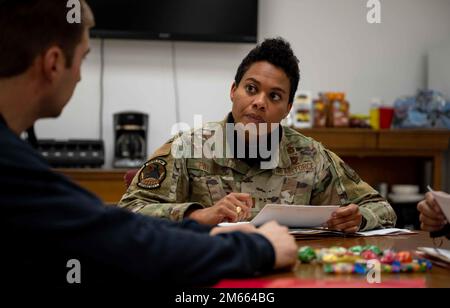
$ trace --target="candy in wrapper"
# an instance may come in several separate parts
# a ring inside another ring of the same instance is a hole
[[[395,258],[395,260],[396,260],[402,263],[408,263],[412,262],[412,256],[410,252],[406,251],[400,251],[402,252],[398,252]]]
[[[396,255],[392,250],[385,250],[383,253],[383,255],[380,260],[381,263],[386,264],[391,264],[395,261]]]
[[[337,263],[338,261],[338,256],[334,254],[328,253],[330,254],[327,254],[323,255],[322,260],[322,262],[327,263]]]
[[[354,268],[354,272],[357,274],[363,275],[367,273],[367,266],[365,264],[361,263],[355,263]]]
[[[361,254],[363,250],[362,246],[354,246],[350,248],[349,251],[356,255],[360,255]]]
[[[309,263],[316,259],[316,254],[313,248],[312,248],[308,246],[303,246],[305,247],[301,247],[298,252],[298,257],[301,262],[305,263]]]
[[[347,249],[343,247],[331,247],[329,250],[329,252],[330,254],[334,254],[338,256],[341,256],[346,254],[347,253]]]
[[[366,250],[361,253],[361,257],[365,259],[366,260],[370,260],[377,259],[377,257],[378,257],[376,253],[375,253],[371,250]]]
[[[369,246],[364,246],[363,248],[363,252],[366,251],[371,251],[375,254],[377,255],[381,255],[382,253],[381,249],[378,247],[374,245],[367,245]]]

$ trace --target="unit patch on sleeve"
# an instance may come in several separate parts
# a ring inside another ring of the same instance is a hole
[[[167,162],[162,159],[154,159],[147,162],[141,170],[139,174],[139,180],[137,185],[142,188],[147,189],[155,189],[160,187],[166,176],[166,168]]]

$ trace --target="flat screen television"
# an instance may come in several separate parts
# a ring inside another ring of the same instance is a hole
[[[171,40],[256,43],[257,39],[258,0],[88,0],[96,19],[96,26],[91,32],[91,36],[103,38],[113,38]]]

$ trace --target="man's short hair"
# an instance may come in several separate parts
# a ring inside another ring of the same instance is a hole
[[[290,86],[289,103],[293,102],[300,78],[299,65],[299,60],[295,55],[288,42],[282,38],[267,39],[259,45],[254,48],[243,60],[238,68],[235,77],[235,82],[237,86],[252,64],[257,62],[266,61],[283,70],[289,79],[291,87]]]
[[[84,0],[80,0],[81,6],[81,23],[69,23],[67,20],[67,15],[70,10],[67,6],[68,1],[62,0],[0,0],[0,78],[7,78],[16,76],[25,72],[33,63],[37,56],[43,53],[50,47],[55,45],[60,47],[65,57],[67,67],[71,67],[77,45],[81,42],[84,30],[93,24],[92,16],[87,13],[88,8]]]

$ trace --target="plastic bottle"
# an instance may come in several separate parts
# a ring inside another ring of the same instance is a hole
[[[350,107],[348,101],[345,100],[345,93],[339,92],[327,92],[326,94],[329,106],[328,115],[328,127],[349,127],[349,111]]]
[[[293,124],[295,128],[311,128],[313,124],[312,103],[312,97],[311,92],[307,91],[300,91],[297,95],[294,101],[292,109],[293,115]]]
[[[371,127],[375,130],[379,130],[380,128],[380,112],[379,110],[382,104],[382,103],[381,99],[375,98],[371,100],[370,111],[370,123]]]

